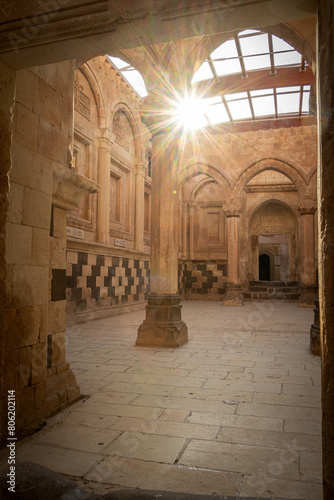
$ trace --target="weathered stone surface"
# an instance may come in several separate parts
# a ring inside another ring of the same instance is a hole
[[[321,254],[319,261],[319,287],[320,321],[322,352],[322,392],[323,424],[322,428],[323,444],[323,465],[324,499],[329,500],[334,496],[334,429],[333,425],[334,411],[334,394],[332,389],[334,377],[334,311],[333,307],[334,295],[334,282],[332,278],[334,266],[332,247],[333,235],[334,199],[333,166],[334,128],[334,106],[332,89],[334,84],[333,38],[334,24],[334,15],[332,6],[325,0],[320,0],[319,5],[318,34],[318,44],[319,50],[317,62],[317,71],[319,76],[318,87],[318,116],[321,117],[319,143],[319,170],[318,177],[319,191],[318,195],[319,203],[319,233],[320,241],[319,250]]]

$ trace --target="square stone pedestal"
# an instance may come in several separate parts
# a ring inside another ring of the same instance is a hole
[[[226,291],[223,300],[223,305],[226,306],[242,306],[244,305],[244,301],[242,292],[241,285],[229,283],[227,283],[226,286]]]
[[[177,347],[185,344],[188,340],[188,330],[186,325],[181,318],[181,312],[180,297],[177,295],[162,295],[150,294],[146,308],[146,318],[138,330],[136,345],[141,346]]]

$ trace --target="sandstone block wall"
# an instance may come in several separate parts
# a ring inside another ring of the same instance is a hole
[[[16,100],[14,109],[13,132],[11,151],[12,161],[10,173],[9,207],[6,224],[6,295],[4,317],[4,330],[6,338],[6,354],[4,362],[4,390],[15,390],[17,403],[17,435],[22,435],[35,429],[43,423],[46,417],[72,401],[80,394],[73,375],[65,361],[65,320],[66,212],[54,203],[55,180],[54,173],[63,170],[68,171],[68,153],[72,132],[72,115],[62,111],[70,109],[73,96],[72,84],[75,65],[71,61],[54,65],[34,68],[17,72]]]

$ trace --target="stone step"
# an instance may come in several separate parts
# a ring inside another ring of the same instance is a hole
[[[298,291],[300,287],[270,287],[254,286],[250,286],[248,290],[252,292],[256,292],[281,293],[294,293]]]
[[[300,293],[296,292],[287,293],[281,292],[273,292],[271,293],[266,291],[262,292],[248,291],[250,292],[243,292],[243,296],[245,301],[262,300],[279,301],[290,302],[294,302],[299,300]]]
[[[297,287],[299,286],[299,282],[297,281],[250,281],[250,286],[272,287]]]

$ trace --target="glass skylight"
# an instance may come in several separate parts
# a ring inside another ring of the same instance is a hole
[[[234,93],[225,95],[224,98],[220,96],[204,99],[201,102],[203,108],[203,112],[210,124],[253,120],[253,121],[290,115],[293,116],[301,116],[309,113],[309,95],[310,97],[309,85],[296,86],[264,89],[254,91]]]
[[[273,35],[255,30],[245,30],[224,43],[213,51],[208,58],[194,75],[193,82],[196,82],[224,75],[241,73],[245,77],[247,76],[246,72],[259,70],[269,68],[274,72],[279,67],[285,67],[301,65],[302,57],[293,47],[283,40]],[[209,63],[213,64],[216,74],[212,74]]]
[[[299,117],[309,114],[310,82],[314,81],[313,75],[309,73],[306,80],[300,77],[308,65],[301,55],[288,43],[274,35],[255,30],[245,30],[215,49],[194,75],[192,83],[207,91],[208,86],[200,83],[212,79],[216,80],[214,88],[217,95],[202,100],[203,112],[210,124],[244,121],[253,121],[294,117]],[[289,85],[291,78],[295,73],[296,85]],[[298,85],[298,80],[307,83]],[[236,88],[235,92],[227,91]],[[283,86],[286,81],[289,86]],[[243,91],[238,93],[238,87]],[[268,88],[263,88],[268,83]]]
[[[269,116],[274,116],[275,114],[275,105],[274,96],[260,96],[262,97],[257,97],[252,99],[253,108],[254,110],[254,114],[256,117]]]
[[[144,97],[148,95],[145,83],[140,73],[131,66],[128,63],[117,57],[108,56],[109,59],[113,64],[119,71],[124,78],[130,85],[140,97]]]

